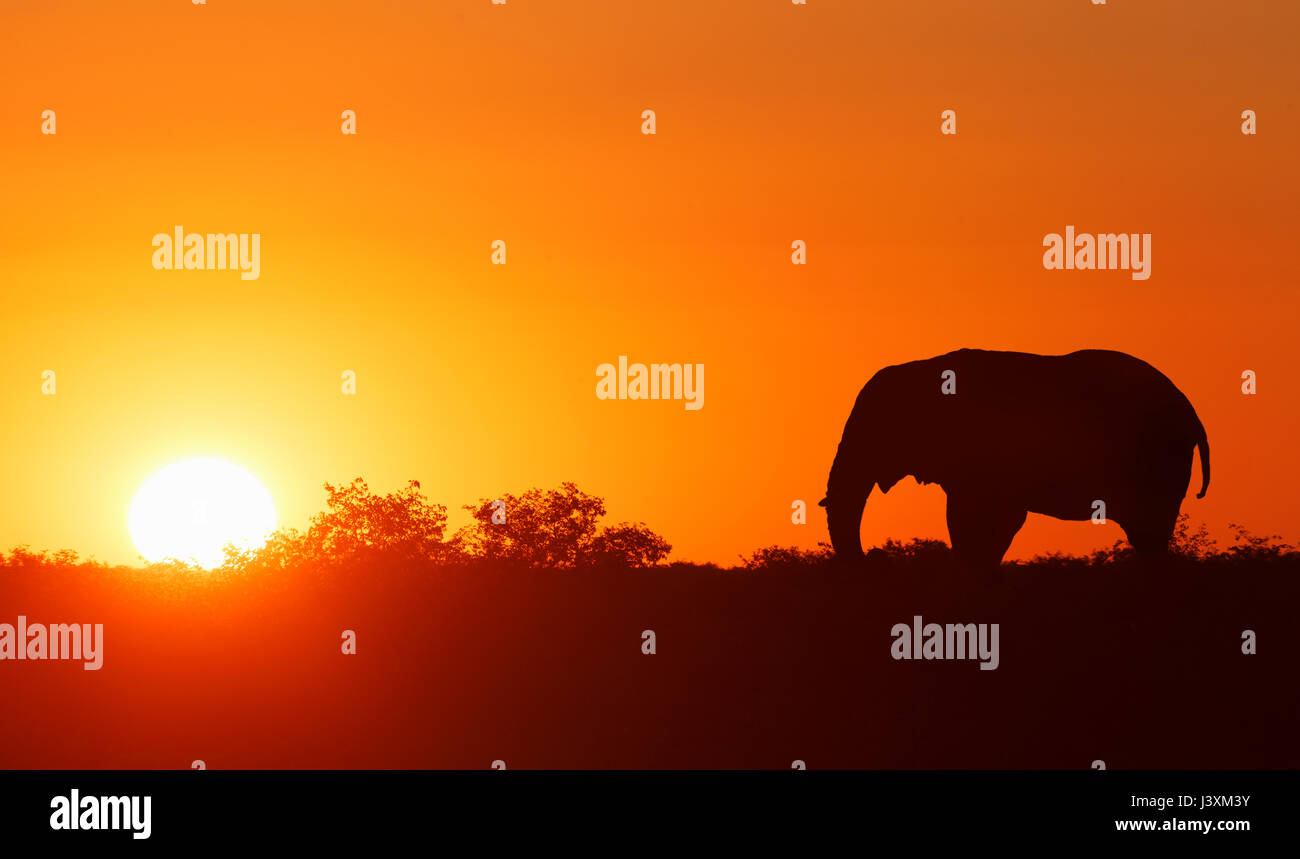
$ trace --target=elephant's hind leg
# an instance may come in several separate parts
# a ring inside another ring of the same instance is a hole
[[[954,554],[962,564],[974,570],[993,571],[997,569],[1016,534],[1025,522],[1027,510],[1006,502],[980,495],[956,492],[949,494],[947,505],[947,519],[950,541]]]
[[[1160,557],[1167,553],[1179,513],[1181,500],[1150,503],[1130,521],[1120,522],[1130,543],[1138,555],[1150,557]]]

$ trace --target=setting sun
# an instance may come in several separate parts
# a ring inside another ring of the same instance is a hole
[[[240,548],[255,548],[263,544],[277,524],[275,507],[268,492],[256,478],[244,469],[227,461],[209,458],[195,458],[171,464],[154,474],[138,491],[130,509],[128,523],[131,536],[141,555],[151,562],[173,559],[194,563],[209,570],[223,561],[223,547],[230,542]]]

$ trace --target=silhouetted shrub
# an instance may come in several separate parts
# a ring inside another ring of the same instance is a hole
[[[1231,522],[1228,527],[1235,533],[1235,543],[1223,554],[1233,561],[1258,560],[1272,559],[1293,553],[1297,550],[1293,545],[1283,542],[1279,535],[1255,536],[1244,527]]]
[[[382,496],[372,493],[364,480],[358,477],[347,486],[325,483],[328,509],[313,517],[305,534],[290,528],[278,530],[261,548],[249,551],[226,546],[224,567],[228,569],[282,569],[305,563],[324,565],[342,563],[359,556],[381,555],[411,561],[441,561],[449,558],[452,549],[443,541],[447,518],[446,507],[427,502],[419,490],[420,484],[412,479],[403,490]]]
[[[54,551],[44,550],[35,553],[25,544],[14,548],[7,557],[0,551],[0,566],[13,567],[51,566],[58,567],[69,567],[85,565],[103,566],[97,562],[90,560],[82,560],[76,551],[66,549]]]
[[[1182,512],[1178,517],[1176,526],[1170,542],[1170,551],[1175,554],[1194,559],[1204,559],[1214,556],[1217,552],[1217,543],[1210,535],[1203,521],[1194,532],[1190,527],[1190,518],[1188,514]]]
[[[774,545],[755,550],[748,558],[741,556],[741,567],[747,570],[755,570],[808,565],[813,566],[824,563],[833,557],[833,551],[827,543],[819,543],[817,548],[812,550]]]
[[[420,491],[419,481],[411,480],[400,492],[379,496],[372,494],[364,480],[358,478],[346,487],[326,484],[328,511],[314,516],[305,537],[309,552],[314,556],[338,559],[358,552],[377,551],[410,559],[440,559],[444,554],[443,538],[447,520],[446,506],[428,503]]]
[[[569,481],[556,490],[530,489],[520,496],[505,494],[496,499],[482,499],[476,504],[463,507],[473,515],[474,522],[459,531],[453,541],[456,549],[467,558],[504,561],[542,568],[566,569],[599,563],[630,567],[650,566],[662,561],[672,549],[667,542],[643,524],[620,523],[597,533],[598,521],[606,513],[603,499],[583,492]]]
[[[889,539],[879,548],[892,558],[911,561],[944,556],[950,554],[950,548],[944,541],[926,538],[915,538],[905,543],[894,539]]]
[[[604,528],[593,540],[588,556],[591,564],[636,568],[655,566],[667,557],[672,547],[666,540],[643,523],[624,523]]]
[[[466,506],[474,521],[446,541],[446,507],[427,502],[414,479],[398,492],[375,496],[362,478],[343,486],[325,484],[327,509],[312,518],[306,533],[292,528],[279,529],[257,550],[241,550],[227,545],[224,566],[212,572],[172,561],[140,568],[112,566],[81,557],[73,550],[35,551],[23,544],[0,556],[0,568],[95,569],[140,573],[153,581],[187,581],[200,577],[210,582],[239,575],[259,588],[284,587],[269,574],[296,569],[323,570],[328,567],[365,568],[367,561],[446,564],[492,561],[535,568],[572,569],[576,567],[641,568],[663,565],[673,547],[644,523],[623,522],[600,529],[599,521],[605,514],[604,499],[582,492],[570,481],[553,490],[531,489],[519,496],[508,494]],[[1233,523],[1234,545],[1221,551],[1203,523],[1192,529],[1188,514],[1180,515],[1170,543],[1171,554],[1179,560],[1212,566],[1279,560],[1294,565],[1300,553],[1278,535],[1258,536]],[[741,556],[735,570],[818,568],[834,560],[833,550],[825,542],[812,549],[772,545]],[[1135,556],[1130,545],[1123,539],[1083,556],[1046,553],[1015,564],[1022,568],[1067,569],[1110,566],[1127,562]],[[932,539],[889,540],[871,552],[879,560],[946,567],[952,559],[946,542]],[[676,563],[664,568],[721,569],[713,564]]]
[[[503,560],[537,567],[572,568],[589,551],[596,534],[597,522],[605,513],[604,500],[583,492],[569,481],[556,490],[529,489],[521,497],[506,493],[496,499],[480,499],[477,505],[464,505],[475,521],[456,534],[457,547],[468,557],[489,560]]]

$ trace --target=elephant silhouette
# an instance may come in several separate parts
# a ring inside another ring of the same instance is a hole
[[[1138,358],[1117,351],[1083,350],[1056,356],[964,349],[936,357],[883,368],[864,385],[850,413],[829,475],[825,506],[832,545],[837,558],[861,558],[860,526],[866,501],[875,485],[885,494],[904,476],[941,486],[947,495],[947,522],[952,552],[966,567],[996,570],[1029,511],[1067,520],[1114,519],[1139,555],[1160,555],[1167,550],[1191,475],[1193,448],[1199,450],[1203,483],[1197,498],[1205,496],[1211,474],[1207,434],[1190,401],[1165,375]]]

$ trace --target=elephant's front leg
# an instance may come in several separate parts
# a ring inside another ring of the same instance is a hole
[[[954,554],[961,563],[974,571],[991,574],[997,570],[1015,535],[1025,522],[1028,510],[991,495],[969,490],[958,490],[949,491],[947,502],[947,521],[951,546]]]

